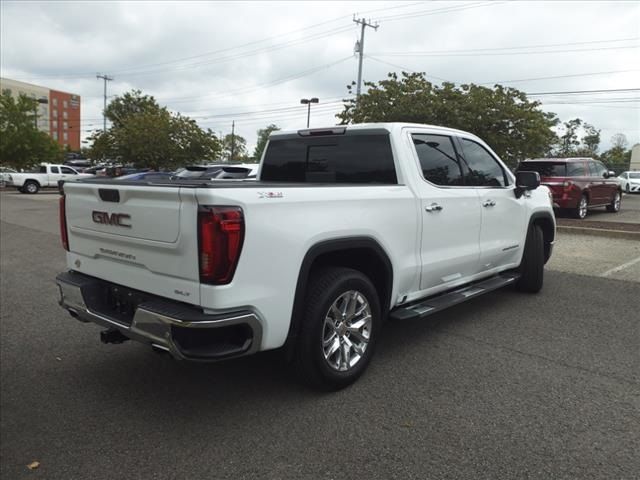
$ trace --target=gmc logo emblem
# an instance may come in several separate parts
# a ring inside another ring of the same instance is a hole
[[[92,218],[93,222],[100,224],[110,225],[131,228],[131,223],[126,223],[124,222],[132,217],[128,214],[116,213],[109,214],[108,212],[96,211],[92,211]]]

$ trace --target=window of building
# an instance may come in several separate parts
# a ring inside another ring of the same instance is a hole
[[[64,109],[68,108],[68,102],[69,101],[65,100],[63,102],[63,107]]]
[[[66,132],[63,132],[63,139],[65,142],[68,141],[68,132],[64,131]]]
[[[56,118],[58,117],[58,111],[57,109],[53,109],[52,112],[52,116]]]
[[[63,124],[63,129],[66,130],[68,129],[68,122],[64,121]]]
[[[57,120],[53,120],[52,123],[52,127],[53,129],[57,129],[58,127],[58,122]]]
[[[63,111],[63,119],[67,119],[68,117],[68,113],[67,111]]]
[[[57,98],[53,98],[52,103],[53,106],[56,107],[58,106],[58,100]]]
[[[496,159],[483,147],[474,141],[462,138],[461,140],[463,151],[465,161],[469,170],[466,182],[469,185],[478,186],[501,187],[508,185],[508,179],[503,169],[498,163]]]
[[[52,137],[54,140],[58,140],[58,133],[59,132],[55,131],[53,132],[52,133]]]
[[[416,151],[420,162],[423,175],[426,180],[437,185],[446,186],[458,186],[463,185],[463,176],[461,167],[451,138],[447,136],[424,134],[414,134],[412,136]]]

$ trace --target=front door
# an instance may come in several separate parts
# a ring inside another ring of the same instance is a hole
[[[526,227],[526,211],[524,204],[527,199],[526,194],[517,199],[514,191],[515,186],[505,168],[491,152],[481,144],[472,139],[460,138],[459,141],[464,161],[463,167],[467,168],[466,182],[474,186],[478,193],[480,206],[482,213],[482,222],[480,234],[480,259],[479,263],[481,271],[518,266],[524,246]]]

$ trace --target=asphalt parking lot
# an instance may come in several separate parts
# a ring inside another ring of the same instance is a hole
[[[3,479],[224,478],[304,479],[549,478],[637,479],[640,466],[640,245],[634,240],[559,234],[555,254],[548,266],[543,293],[528,296],[509,290],[495,292],[422,321],[389,323],[374,361],[365,376],[349,389],[331,394],[317,394],[294,383],[277,351],[219,364],[179,363],[137,344],[104,345],[98,340],[99,327],[76,322],[58,307],[54,276],[65,268],[59,239],[56,194],[44,194],[31,197],[3,191],[0,195],[0,475]],[[623,214],[637,203],[624,197]],[[40,463],[36,470],[26,468],[33,460]]]

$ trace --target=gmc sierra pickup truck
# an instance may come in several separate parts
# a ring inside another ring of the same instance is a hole
[[[257,181],[180,179],[157,183],[91,179],[64,184],[60,205],[60,227],[69,270],[57,276],[61,305],[77,320],[103,325],[102,341],[111,344],[133,339],[180,359],[209,362],[283,347],[295,369],[308,384],[326,390],[342,388],[356,380],[368,366],[378,342],[385,340],[381,329],[385,320],[421,319],[445,308],[508,285],[525,292],[539,292],[543,283],[543,266],[550,257],[555,236],[555,221],[549,189],[540,185],[538,172],[520,171],[514,176],[487,144],[469,133],[435,126],[389,123],[272,133],[261,162]]]

